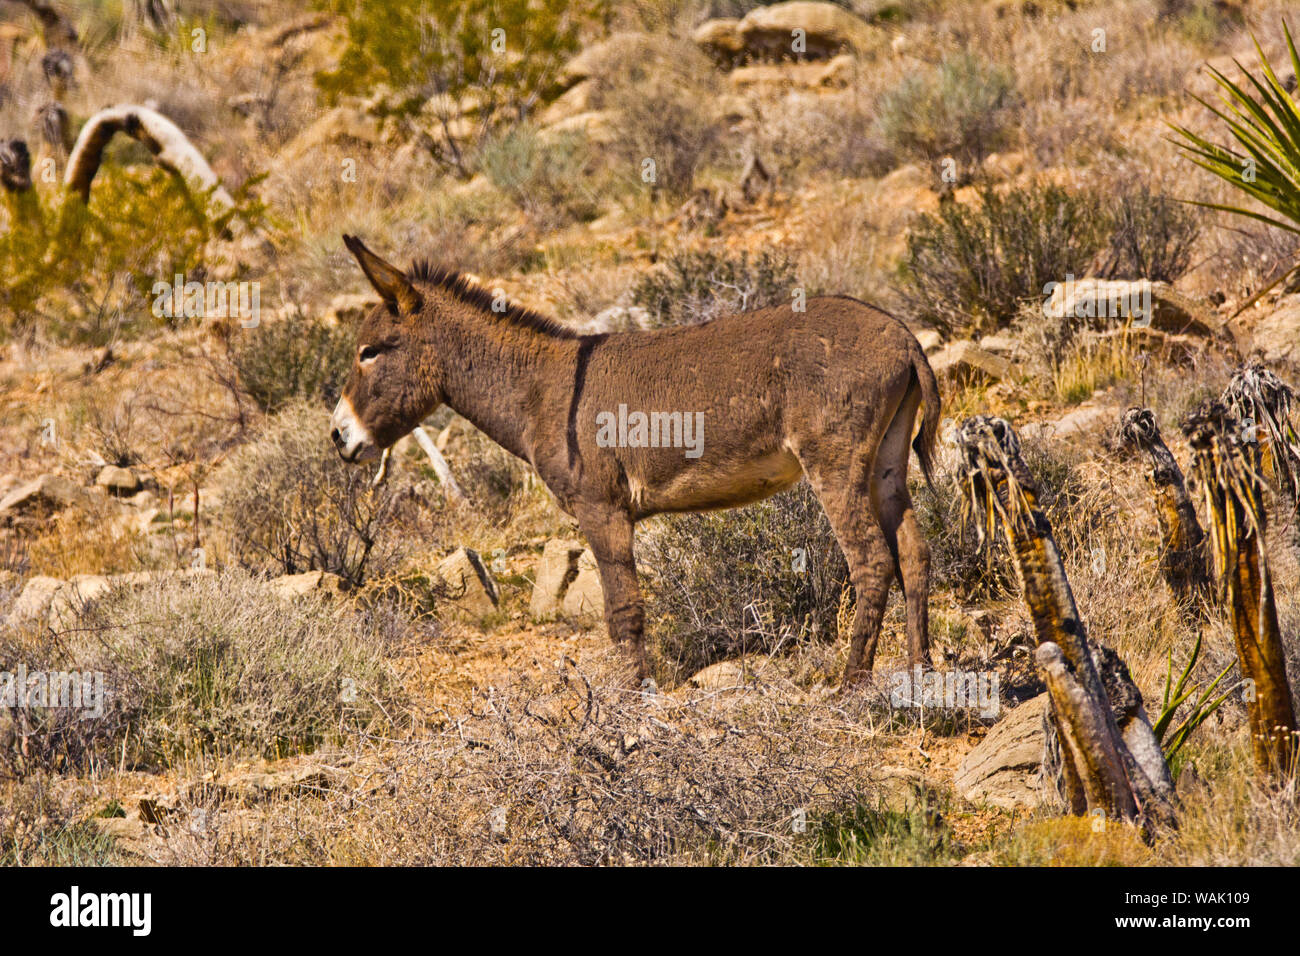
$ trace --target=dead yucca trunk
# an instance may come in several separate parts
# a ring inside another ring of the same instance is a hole
[[[1209,401],[1190,414],[1182,425],[1195,455],[1198,482],[1203,491],[1210,521],[1212,549],[1233,629],[1243,676],[1249,681],[1248,710],[1253,756],[1260,773],[1278,777],[1294,773],[1297,749],[1297,724],[1285,668],[1285,659],[1265,550],[1266,515],[1261,470],[1262,453],[1254,424],[1237,417],[1222,403]]]
[[[1230,414],[1239,423],[1244,436],[1257,443],[1261,467],[1266,475],[1272,475],[1284,506],[1295,515],[1300,508],[1300,438],[1290,420],[1290,410],[1294,394],[1293,390],[1256,358],[1240,368],[1232,377],[1220,400]],[[1291,542],[1300,548],[1300,534],[1294,534]]]
[[[1120,430],[1121,437],[1131,446],[1148,454],[1151,460],[1151,471],[1145,476],[1153,491],[1162,538],[1162,548],[1159,565],[1162,575],[1181,602],[1190,602],[1207,594],[1209,579],[1206,565],[1205,534],[1201,526],[1182,471],[1163,439],[1151,409],[1132,407],[1124,413]]]
[[[964,421],[956,436],[966,465],[964,488],[968,518],[978,511],[982,541],[993,537],[1000,527],[1010,549],[1034,624],[1039,649],[1037,656],[1050,693],[1057,734],[1061,742],[1063,787],[1071,811],[1076,814],[1101,810],[1110,818],[1136,822],[1148,831],[1153,824],[1175,822],[1173,782],[1143,706],[1141,695],[1122,661],[1111,649],[1090,644],[1076,605],[1050,525],[1037,500],[1037,485],[1020,455],[1019,440],[1010,425],[1002,419],[980,416]]]

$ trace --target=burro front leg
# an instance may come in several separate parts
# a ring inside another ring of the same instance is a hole
[[[602,583],[605,617],[610,637],[627,655],[633,664],[636,681],[640,682],[650,676],[644,644],[644,609],[634,556],[634,523],[629,515],[620,510],[609,508],[576,509],[579,525],[590,546],[597,563]]]

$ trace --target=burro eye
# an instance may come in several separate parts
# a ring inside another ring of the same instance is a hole
[[[380,349],[375,346],[365,346],[360,351],[359,360],[364,363],[374,359],[380,354]]]

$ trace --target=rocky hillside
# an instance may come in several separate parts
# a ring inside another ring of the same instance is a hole
[[[107,690],[88,711],[0,702],[0,861],[7,863],[1147,864],[1300,864],[1295,802],[1256,774],[1231,616],[1220,603],[1187,599],[1167,575],[1167,528],[1150,462],[1119,431],[1126,408],[1148,407],[1210,527],[1184,420],[1253,357],[1289,386],[1300,385],[1300,285],[1294,232],[1206,207],[1249,200],[1190,161],[1173,126],[1227,144],[1213,73],[1262,75],[1252,36],[1285,90],[1296,91],[1281,3],[1183,0],[922,0],[917,3],[702,0],[466,2],[455,24],[434,3],[163,0],[146,4],[0,2],[0,673],[89,675]],[[938,672],[978,676],[979,701],[900,691],[906,657],[903,600],[890,596],[874,682],[840,695],[854,596],[838,544],[806,484],[740,511],[652,519],[637,529],[654,679],[634,692],[608,642],[592,552],[534,474],[447,408],[395,446],[383,472],[341,463],[327,438],[329,413],[354,361],[356,322],[377,300],[340,238],[354,233],[395,263],[427,258],[583,332],[662,327],[824,294],[849,294],[897,313],[919,338],[943,387],[941,463],[935,487],[912,489],[933,554],[932,647]],[[1181,804],[1179,829],[1096,828],[1069,814],[1044,754],[1047,699],[1032,615],[1006,547],[981,545],[958,426],[976,414],[1012,423],[1089,635],[1119,653],[1153,723],[1184,667],[1192,695],[1161,732]],[[1300,677],[1300,538],[1284,492],[1268,491],[1265,557],[1293,694]],[[1232,692],[1173,746],[1200,693]],[[416,6],[438,42],[420,44]]]

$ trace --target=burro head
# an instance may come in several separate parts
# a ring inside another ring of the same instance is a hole
[[[346,235],[342,238],[382,300],[360,322],[357,339],[357,350],[348,382],[331,417],[331,438],[341,457],[350,463],[372,460],[415,427],[442,402],[438,371],[430,360],[428,334],[431,323],[424,299],[407,275],[369,250],[357,237]]]

